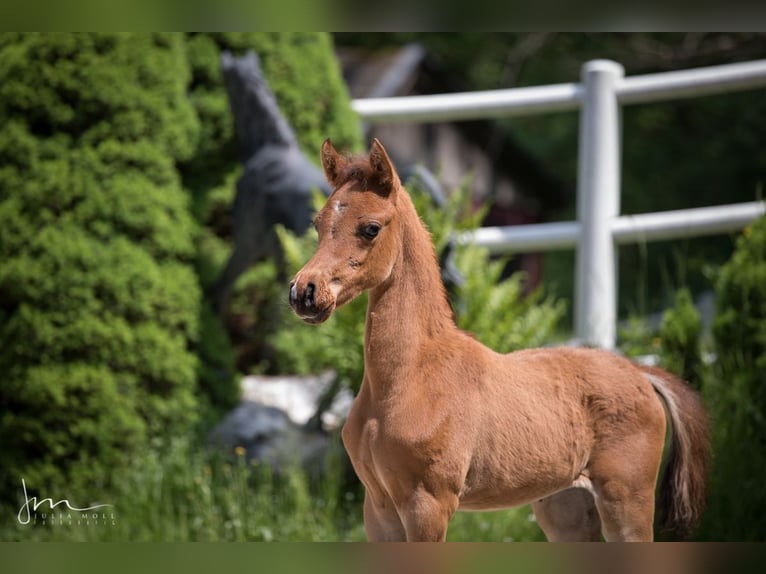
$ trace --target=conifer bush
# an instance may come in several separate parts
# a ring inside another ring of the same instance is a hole
[[[99,495],[125,467],[128,456],[151,446],[157,438],[189,433],[197,417],[195,346],[198,340],[201,293],[193,267],[196,228],[175,164],[192,156],[199,136],[199,121],[185,93],[190,79],[183,36],[170,34],[5,34],[0,37],[0,235],[0,468],[0,500],[16,503],[23,477],[31,494],[42,491],[84,501]]]

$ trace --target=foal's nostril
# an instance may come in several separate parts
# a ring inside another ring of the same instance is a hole
[[[315,302],[315,286],[313,283],[309,282],[306,287],[304,298],[305,303],[307,307],[312,307]]]

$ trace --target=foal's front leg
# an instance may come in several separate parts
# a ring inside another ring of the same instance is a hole
[[[405,529],[392,500],[383,494],[373,495],[368,488],[365,494],[363,512],[365,528],[368,540],[372,542],[395,541],[403,541],[407,540]]]
[[[458,506],[458,497],[451,493],[442,493],[438,497],[421,486],[416,489],[405,503],[399,508],[406,533],[406,541],[445,541],[448,524]]]

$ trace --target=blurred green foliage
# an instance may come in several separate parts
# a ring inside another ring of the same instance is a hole
[[[762,540],[766,534],[766,490],[762,487],[766,472],[766,217],[762,217],[745,230],[738,240],[735,253],[721,269],[716,282],[717,312],[713,325],[714,347],[716,358],[711,374],[703,389],[713,424],[715,456],[713,468],[709,508],[703,524],[703,534],[706,539],[727,540]]]
[[[730,259],[714,272],[716,307],[711,333],[703,330],[700,314],[694,306],[688,289],[682,288],[676,294],[675,305],[664,313],[659,331],[653,332],[645,322],[634,319],[624,335],[622,349],[631,355],[658,354],[663,367],[683,377],[701,392],[710,417],[713,445],[713,462],[709,485],[708,506],[696,538],[700,540],[757,541],[766,536],[766,499],[762,485],[766,470],[766,416],[766,270],[766,218],[761,218],[746,228],[736,241],[736,248]]]
[[[679,376],[700,390],[703,364],[701,347],[702,327],[701,317],[694,304],[690,291],[686,288],[681,288],[676,294],[675,305],[664,313],[660,327],[659,337],[662,343],[660,353],[661,365],[669,371]]]

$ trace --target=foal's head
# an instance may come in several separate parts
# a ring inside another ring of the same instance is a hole
[[[385,150],[378,140],[374,140],[368,156],[357,158],[346,158],[335,151],[328,138],[322,146],[321,159],[326,178],[334,191],[316,217],[315,224],[319,238],[318,247],[314,255],[296,275],[290,287],[289,301],[296,314],[308,323],[318,324],[326,320],[337,308],[353,299],[364,291],[378,286],[389,278],[400,251],[401,236],[399,219],[396,207],[400,183],[399,178]]]

